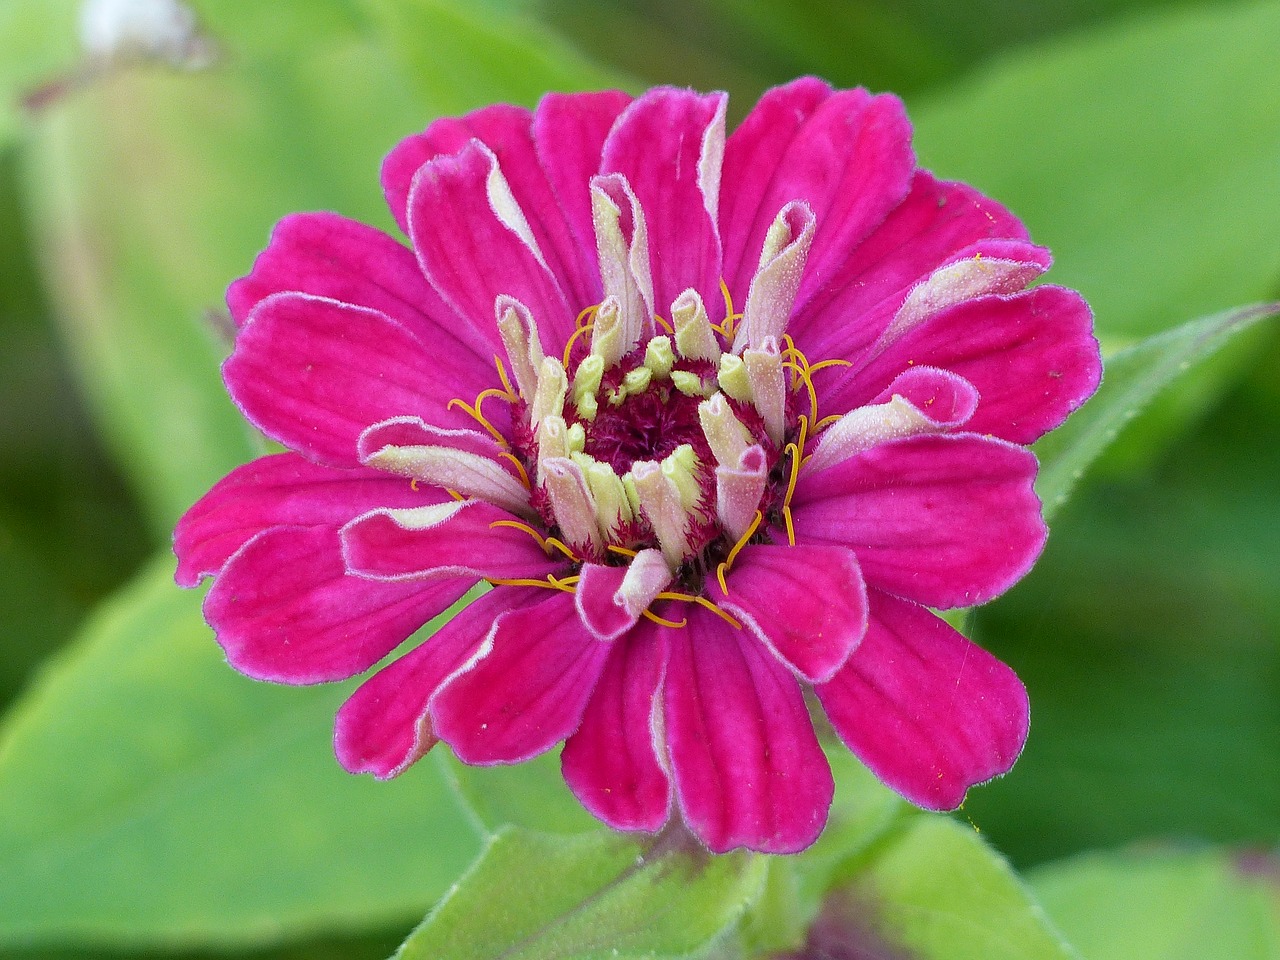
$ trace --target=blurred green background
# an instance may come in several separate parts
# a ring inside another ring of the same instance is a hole
[[[1280,295],[1280,4],[1099,0],[941,2],[937,0],[306,0],[193,2],[205,65],[92,61],[78,47],[78,4],[67,0],[0,0],[0,647],[0,703],[14,705],[0,733],[0,948],[35,956],[87,955],[93,942],[132,952],[284,949],[289,956],[383,956],[472,853],[465,840],[435,875],[391,903],[378,892],[376,875],[417,819],[441,816],[430,799],[445,766],[385,787],[344,785],[324,746],[334,692],[260,691],[220,666],[189,598],[165,587],[167,535],[176,517],[218,477],[261,449],[223,395],[216,366],[227,349],[221,290],[250,266],[276,218],[294,209],[332,209],[390,228],[376,179],[381,154],[434,117],[502,99],[533,105],[544,90],[676,83],[729,90],[736,118],[769,86],[805,72],[903,95],[912,114],[923,163],[946,177],[967,179],[1011,206],[1057,257],[1051,280],[1079,288],[1093,304],[1108,353],[1198,316]],[[1270,850],[1280,835],[1280,340],[1275,323],[1258,325],[1181,379],[1128,427],[1055,521],[1048,550],[1031,577],[974,618],[975,636],[1017,669],[1031,691],[1034,724],[1026,753],[1010,777],[973,793],[963,813],[1020,868],[1135,842]],[[308,822],[317,833],[286,848],[344,864],[372,887],[346,914],[300,908],[273,928],[248,912],[188,917],[180,905],[116,926],[84,908],[106,886],[147,871],[155,885],[187,883],[176,869],[202,842],[225,851],[210,888],[255,868],[251,838],[235,853],[225,839],[273,833],[272,816],[297,807],[299,786],[336,799]],[[254,761],[261,781],[284,769],[279,794],[231,799],[234,777],[210,778],[205,794],[98,823],[128,777],[174,775],[259,708],[296,734]],[[199,811],[208,834],[165,852],[137,852],[179,811]],[[52,866],[56,836],[82,835],[84,857],[120,860],[119,874]],[[382,816],[386,829],[339,842],[326,832],[346,816],[359,825]],[[170,712],[213,683],[226,698],[183,720]],[[190,675],[144,658],[143,642],[191,657]],[[140,574],[128,593],[68,648],[95,607]],[[1064,888],[1060,874],[1046,873],[1046,896]]]

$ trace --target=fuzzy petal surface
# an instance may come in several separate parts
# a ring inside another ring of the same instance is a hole
[[[369,579],[385,581],[419,581],[461,576],[475,578],[540,578],[564,568],[563,556],[549,557],[532,537],[511,523],[519,522],[509,513],[482,500],[450,501],[421,510],[400,510],[376,509],[354,519],[341,530],[343,552],[348,568]]]
[[[844,547],[801,545],[792,546],[754,545],[741,550],[726,578],[728,593],[722,592],[712,577],[708,579],[708,593],[714,602],[739,620],[801,678],[811,682],[829,679],[845,662],[860,642],[867,624],[866,591],[854,552]]]
[[[381,780],[397,776],[438,742],[431,726],[428,705],[438,689],[455,672],[471,660],[487,636],[496,617],[534,598],[534,590],[507,589],[493,590],[468,605],[421,644],[365,681],[342,706],[336,716],[334,742],[339,761],[351,773],[372,773]]]
[[[966,429],[1027,445],[1060,424],[1096,390],[1101,378],[1100,350],[1092,331],[1092,314],[1078,293],[1056,286],[1042,286],[1010,297],[988,296],[955,305],[900,336],[868,364],[850,376],[849,398],[875,394],[910,364],[929,365],[953,371],[973,383],[981,396],[980,404]]]
[[[917,170],[906,197],[829,277],[825,284],[804,287],[789,328],[811,359],[840,358],[856,361],[876,341],[913,286],[941,266],[960,257],[982,252],[1048,265],[1044,252],[1027,241],[1026,229],[1002,206],[964,184],[936,180],[928,172]]]
[[[1047,534],[1033,486],[1038,463],[1029,451],[1005,442],[969,434],[923,436],[879,445],[811,476],[802,471],[792,506],[797,542],[840,545],[855,551],[867,585],[933,607],[946,608],[981,604],[1002,593],[1027,572],[1042,549]]]
[[[791,136],[789,123],[777,134],[765,135],[771,142],[764,145],[748,119],[726,147],[726,168],[733,167],[733,189],[756,199],[735,198],[734,228],[740,230],[746,219],[737,206],[757,206],[745,239],[732,238],[737,261],[725,260],[725,278],[736,303],[744,302],[768,226],[786,204],[797,199],[806,202],[818,221],[797,303],[802,303],[830,281],[861,243],[907,195],[915,167],[910,128],[902,103],[893,95],[872,95],[862,89],[836,91],[819,102],[812,80],[783,87],[780,97],[795,101],[800,111],[811,110]],[[737,153],[767,155],[776,149],[776,139],[790,138],[774,169],[747,167],[750,162]],[[726,193],[731,188],[726,174]]]
[[[950,810],[960,805],[968,788],[1009,771],[1023,748],[1030,723],[1026,691],[1012,670],[921,606],[870,590],[871,621],[860,649],[831,681],[814,688],[840,739],[882,780],[912,802],[927,809]]]
[[[722,304],[716,314],[721,263],[721,245],[716,221],[723,152],[725,94],[700,95],[687,90],[659,88],[632,102],[621,114],[604,145],[601,169],[604,173],[622,173],[634,192],[646,216],[656,312],[665,315],[674,301],[689,287],[699,291],[714,318],[723,315]]]
[[[223,366],[223,377],[233,399],[251,422],[269,436],[311,459],[341,467],[359,466],[357,445],[361,434],[369,425],[400,416],[420,416],[426,421],[454,427],[471,427],[475,422],[447,408],[449,400],[459,396],[459,382],[451,375],[424,377],[423,371],[475,364],[473,358],[449,355],[446,341],[428,347],[405,327],[377,311],[303,294],[282,293],[261,302],[237,338],[235,351]],[[474,368],[465,379],[474,381],[481,376]],[[501,407],[495,404],[491,408],[500,424]]]
[[[205,599],[204,613],[233,667],[252,678],[284,683],[307,684],[344,679],[368,669],[428,620],[442,612],[465,593],[474,579],[453,579],[433,584],[376,583],[349,574],[344,566],[337,526],[274,527],[255,536],[228,560]]]
[[[543,753],[576,731],[612,647],[593,638],[581,624],[571,594],[557,591],[538,603],[505,612],[495,621],[474,663],[451,679],[431,702],[432,722],[438,736],[449,744],[461,761],[474,764],[517,763]]]
[[[664,688],[666,736],[677,796],[686,825],[716,854],[740,847],[771,853],[798,852],[814,842],[825,823],[835,787],[829,767],[817,741],[797,679],[754,636],[730,625],[714,614],[696,607],[689,611],[687,627],[670,632],[671,653]]]
[[[657,831],[667,821],[671,806],[671,785],[663,767],[666,751],[661,724],[661,689],[668,653],[668,630],[644,621],[614,645],[583,715],[579,729],[567,741],[562,754],[562,769],[567,784],[583,805],[605,823],[619,830]]]
[[[407,481],[368,468],[337,469],[311,463],[295,453],[268,455],[237,468],[221,480],[180,518],[174,533],[174,549],[179,561],[175,578],[179,586],[194,587],[203,577],[217,573],[231,556],[258,533],[275,526],[337,526],[375,507],[412,507],[440,502],[447,497],[440,491],[413,490]]]
[[[512,194],[494,154],[478,140],[473,140],[456,154],[438,157],[425,164],[415,175],[409,196],[408,215],[409,234],[424,272],[446,301],[477,326],[493,327],[495,302],[501,294],[517,299],[530,310],[543,336],[545,350],[564,343],[572,331],[578,308],[571,309],[532,228],[529,216]]]

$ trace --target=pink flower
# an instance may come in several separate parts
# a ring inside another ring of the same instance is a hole
[[[1072,290],[1025,287],[1050,264],[1013,215],[971,189],[917,169],[901,102],[807,78],[769,92],[726,140],[724,95],[675,90],[547,96],[533,112],[503,104],[437,123],[395,147],[382,168],[387,202],[413,247],[332,213],[286,217],[252,270],[227,293],[240,333],[223,373],[231,395],[253,425],[291,450],[237,468],[188,512],[175,534],[181,585],[217,574],[204,607],[232,666],[255,678],[299,684],[339,680],[369,669],[481,579],[494,588],[359,687],[337,714],[335,750],[346,769],[394,777],[442,739],[468,764],[519,763],[562,742],[565,781],[590,812],[620,830],[654,831],[677,816],[712,850],[800,851],[821,833],[834,787],[804,696],[811,689],[839,738],[886,783],[923,808],[954,808],[970,786],[1009,770],[1027,736],[1027,695],[1014,673],[929,611],[984,603],[1006,590],[1031,567],[1045,540],[1028,444],[1057,425],[1096,388],[1101,370],[1088,307]]]

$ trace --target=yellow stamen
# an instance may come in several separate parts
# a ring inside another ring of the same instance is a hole
[[[571,560],[575,562],[581,562],[581,559],[562,541],[553,537],[547,537],[545,540],[546,545],[558,550]]]
[[[833,414],[821,419],[815,424],[814,429],[815,435],[829,425],[841,419],[842,415],[838,414]]]
[[[466,500],[467,498],[457,491],[452,489],[446,488],[446,492],[454,499],[461,502]]]
[[[496,353],[493,357],[499,378],[505,389],[505,395],[502,397],[510,403],[517,403],[520,397],[512,386],[504,366],[499,356]]]
[[[521,461],[512,453],[504,451],[499,455],[509,461],[516,467],[522,483],[526,489],[531,489],[531,483],[529,477],[525,468]]]
[[[675,335],[675,330],[671,323],[661,316],[654,313],[654,319],[657,324],[663,327],[665,331],[673,336]]]
[[[612,544],[608,544],[606,549],[620,555],[632,558],[638,556],[638,552],[633,550]]]
[[[728,591],[724,576],[730,569],[739,552],[745,547],[760,525],[763,519],[762,511],[757,510],[751,523],[741,537],[730,551],[725,560],[717,567],[716,576],[723,593],[727,595]]]
[[[458,398],[451,399],[446,405],[446,409],[451,409],[456,405],[461,408],[470,416],[483,427],[504,447],[508,446],[506,439],[497,429],[492,426],[479,410],[479,405],[489,391],[484,391],[477,399],[475,407]],[[500,395],[501,391],[494,389],[492,393]]]
[[[581,328],[590,324],[589,317],[593,317],[599,309],[600,304],[596,304],[587,307],[580,311],[575,320],[575,328]]]
[[[411,478],[410,485],[412,491],[417,492],[419,490],[417,478]]]
[[[589,322],[584,326],[578,327],[571,336],[565,346],[562,359],[562,365],[567,369],[570,362],[570,356],[573,346],[580,337],[590,332],[594,326],[594,322]]]
[[[527,524],[514,520],[504,520],[495,520],[489,525],[490,529],[497,527],[509,527],[520,530],[530,535],[546,552],[551,553],[547,548],[547,541],[539,532]]]
[[[682,628],[687,626],[687,618],[677,622],[664,619],[647,609],[642,612],[642,616],[660,625],[672,628]]]
[[[658,594],[655,599],[664,599],[697,604],[709,610],[724,619],[737,629],[741,629],[743,625],[708,598],[702,596],[673,592],[663,592]]]
[[[522,578],[486,578],[487,582],[495,586],[502,585],[539,587],[573,593],[575,589],[549,575],[545,580]]]
[[[829,359],[808,366],[809,373],[811,374],[823,369],[833,366],[852,366],[852,362],[847,360],[839,359]]]
[[[804,459],[804,446],[807,439],[808,418],[802,414],[799,418],[799,431],[797,441],[787,444],[784,448],[784,452],[790,451],[792,455],[788,485],[783,501],[782,512],[790,546],[795,546],[794,526],[790,508],[790,503],[794,494],[799,471]]]

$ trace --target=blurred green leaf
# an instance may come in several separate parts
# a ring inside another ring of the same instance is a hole
[[[440,753],[440,759],[459,793],[486,829],[493,831],[505,825],[515,825],[538,831],[554,833],[573,833],[597,829],[600,823],[587,812],[569,790],[561,774],[559,751],[555,750],[520,764],[489,766],[469,766],[458,761],[450,754]]]
[[[79,56],[77,22],[78,0],[0,0],[0,150],[9,145],[18,135],[27,113],[43,98],[58,96],[64,87],[73,82],[76,62]]]
[[[1039,868],[1028,879],[1049,913],[1088,960],[1271,960],[1280,956],[1280,861],[1259,856],[1235,857],[1208,850],[1199,852],[1145,852],[1092,854]]]
[[[1280,221],[1280,69],[1273,51],[1280,32],[1280,3],[1268,3],[1167,10],[1111,23],[1104,29],[1042,43],[999,59],[976,76],[912,110],[922,162],[944,175],[970,181],[1013,209],[1057,258],[1050,280],[1080,289],[1092,305],[1106,353],[1187,318],[1273,297],[1280,277],[1280,244],[1275,243],[1275,224]],[[1145,459],[1191,416],[1202,412],[1241,366],[1221,361],[1184,380],[1178,392],[1154,408],[1108,458]]]
[[[518,960],[603,960],[607,958],[680,958],[704,947],[735,923],[759,894],[768,865],[764,858],[743,853],[712,857],[685,833],[670,831],[644,845],[619,834],[598,831],[588,835],[554,836],[509,827],[493,837],[477,864],[407,940],[396,956],[401,960]]]
[[[808,936],[808,952],[798,956],[911,958],[915,960],[1069,960],[1076,956],[1048,921],[1042,909],[1006,863],[970,828],[941,815],[912,816],[900,829],[886,836],[865,856],[845,867],[845,881],[835,886]]]
[[[1231,310],[1194,321],[1149,338],[1106,359],[1104,380],[1097,394],[1063,426],[1035,444],[1041,467],[1036,486],[1047,520],[1065,503],[1075,484],[1106,447],[1116,440],[1121,430],[1168,385],[1221,348],[1229,340],[1262,319],[1280,314],[1280,304],[1260,304]]]
[[[227,283],[247,271],[276,219],[293,210],[331,209],[390,229],[378,179],[381,158],[401,136],[424,127],[434,115],[492,99],[534,100],[548,86],[583,86],[606,82],[606,75],[532,23],[463,6],[420,0],[411,3],[246,4],[237,0],[205,0],[201,19],[220,55],[212,68],[188,74],[145,65],[106,71],[47,109],[25,154],[26,184],[53,291],[67,323],[67,339],[109,442],[147,502],[159,534],[218,477],[260,449],[220,384],[216,366],[228,349],[221,301]]]
[[[466,4],[441,0],[359,0],[402,68],[405,81],[423,103],[436,113],[462,112],[494,101],[511,101],[531,105],[547,90],[580,90],[619,86],[626,78],[584,55],[557,33],[516,12],[508,14],[492,4]]]
[[[118,946],[163,944],[179,947],[264,944],[333,930],[371,930],[418,915],[444,892],[480,848],[480,834],[437,766],[427,761],[393,784],[352,777],[337,767],[329,741],[333,713],[347,687],[288,690],[249,681],[228,669],[199,614],[199,593],[175,590],[169,578],[171,563],[157,562],[90,624],[75,645],[51,665],[8,717],[0,747],[0,944],[77,943],[93,939]]]
[[[1275,478],[1280,475],[1280,432],[1273,413],[1250,388],[1234,391],[1198,432],[1172,446],[1158,469],[1137,479],[1096,484],[1076,497],[1059,516],[1045,554],[1031,575],[1007,596],[977,612],[977,639],[1016,669],[1030,692],[1033,720],[1028,746],[1011,775],[972,794],[965,809],[1017,863],[1036,863],[1092,847],[1113,847],[1145,837],[1192,837],[1225,844],[1270,843],[1280,834],[1280,615],[1280,566],[1276,562],[1280,517]],[[1275,366],[1258,368],[1258,382],[1273,383]]]

